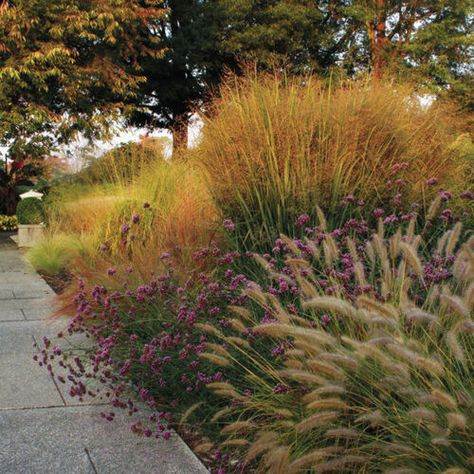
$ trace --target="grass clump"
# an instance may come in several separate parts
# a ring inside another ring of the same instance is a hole
[[[354,245],[312,245],[293,252],[294,247],[288,246],[282,273],[274,263],[263,261],[271,280],[286,282],[299,296],[297,304],[285,305],[285,295],[254,289],[248,293],[260,311],[235,311],[239,332],[222,331],[217,347],[226,347],[225,365],[234,368],[226,371],[225,384],[209,384],[210,388],[228,400],[228,409],[219,421],[224,439],[220,446],[241,446],[251,472],[470,472],[473,466],[474,420],[472,409],[474,401],[474,298],[474,237],[459,247],[459,226],[452,228],[442,239],[428,261],[417,250],[423,243],[420,235],[413,235],[413,225],[401,226],[391,237],[377,232],[361,247]],[[430,277],[432,260],[453,262],[448,272],[435,284]],[[240,340],[249,334],[260,343],[249,344],[244,350]]]
[[[233,218],[240,235],[239,240],[246,250],[265,249],[279,232],[294,235],[294,222],[301,213],[308,212],[313,216],[316,203],[338,224],[346,218],[339,205],[346,196],[375,208],[387,204],[400,182],[406,183],[405,203],[418,202],[423,205],[431,199],[426,181],[434,176],[440,181],[455,175],[467,150],[458,140],[457,119],[449,109],[439,104],[424,107],[411,89],[389,83],[352,82],[336,86],[326,86],[313,77],[249,76],[244,80],[231,78],[221,91],[221,98],[215,101],[210,117],[205,123],[202,141],[197,153],[207,173],[210,189],[224,216]],[[398,173],[396,181],[392,175]]]
[[[26,257],[36,270],[50,276],[56,275],[69,268],[72,261],[79,256],[82,249],[82,245],[76,238],[63,234],[49,234],[44,237],[27,252]]]

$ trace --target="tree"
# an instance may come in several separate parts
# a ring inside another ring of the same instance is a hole
[[[344,25],[344,19],[336,14],[335,2],[331,0],[271,0],[267,1],[243,0],[236,2],[232,0],[218,0],[224,19],[220,39],[222,48],[227,54],[244,61],[256,61],[260,68],[272,68],[281,64],[294,71],[306,71],[310,69],[324,75],[336,63],[340,49],[345,44],[338,36]]]
[[[337,14],[345,18],[346,22],[343,31],[351,31],[352,35],[348,37],[344,49],[343,65],[350,75],[368,68],[377,79],[385,74],[397,75],[404,80],[410,80],[418,84],[430,92],[437,94],[448,94],[457,99],[464,107],[473,109],[472,87],[473,59],[474,47],[472,41],[474,10],[472,0],[354,0],[338,2]]]
[[[99,136],[110,128],[118,114],[128,113],[130,108],[126,105],[145,78],[138,73],[138,61],[141,56],[158,54],[160,47],[155,39],[147,39],[147,45],[141,41],[142,31],[164,14],[158,0],[131,1],[127,0],[0,0],[0,145],[11,145],[11,158],[19,159],[26,153],[46,154],[57,141],[67,141],[80,131],[89,137]]]
[[[164,4],[169,13],[157,21],[152,31],[166,50],[161,58],[145,57],[140,62],[143,74],[148,79],[140,85],[137,100],[139,108],[132,116],[131,123],[139,126],[167,128],[172,132],[174,153],[187,144],[187,133],[189,121],[194,111],[204,109],[206,103],[216,90],[225,71],[239,71],[242,62],[257,61],[260,68],[271,68],[277,65],[285,65],[296,71],[312,68],[322,73],[335,63],[340,42],[334,37],[340,20],[332,15],[331,1],[279,0],[260,2],[248,0],[168,0]]]
[[[151,128],[164,128],[170,130],[173,136],[173,153],[187,145],[189,120],[195,110],[201,107],[219,80],[225,61],[220,54],[218,41],[219,13],[212,0],[167,0],[163,4],[168,13],[156,21],[151,30],[151,37],[147,31],[143,34],[151,41],[158,40],[165,50],[161,57],[154,56],[142,57],[140,61],[141,72],[147,78],[140,86],[137,96],[130,99],[138,106],[130,121],[133,125]]]

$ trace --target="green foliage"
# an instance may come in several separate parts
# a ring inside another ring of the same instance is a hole
[[[472,32],[474,17],[473,3],[469,0],[454,1],[450,0],[397,1],[387,0],[369,1],[365,0],[308,2],[304,0],[279,0],[268,2],[217,0],[215,8],[220,11],[220,50],[225,52],[227,64],[233,64],[230,58],[256,61],[260,67],[272,68],[276,65],[286,65],[293,71],[306,71],[310,68],[324,75],[336,68],[340,68],[352,77],[363,71],[372,71],[377,75],[390,74],[403,80],[414,82],[425,91],[440,95],[447,94],[458,101],[464,108],[472,110],[473,100],[471,83],[473,76],[473,62]]]
[[[33,161],[19,160],[7,165],[6,170],[0,169],[0,211],[10,215],[15,213],[19,195],[26,186],[30,189],[34,188],[33,182],[41,172],[41,168],[38,163]]]
[[[16,231],[17,229],[18,221],[17,223],[17,218],[15,215],[13,216],[0,215],[0,231]]]
[[[350,75],[363,68],[369,67],[377,74],[391,73],[405,81],[413,81],[426,91],[439,95],[447,94],[458,101],[463,107],[472,111],[474,106],[472,88],[473,62],[472,32],[474,17],[474,10],[472,0],[441,0],[403,1],[381,0],[376,1],[354,0],[349,2],[337,2],[333,14],[342,16],[346,21],[343,29],[346,33],[344,40],[342,65]]]
[[[334,3],[325,1],[311,2],[304,0],[287,0],[264,2],[256,2],[252,0],[244,0],[237,2],[230,0],[219,0],[215,2],[221,11],[222,30],[219,37],[223,51],[235,60],[256,61],[260,67],[271,68],[277,65],[288,65],[292,70],[307,71],[309,67],[318,72],[325,73],[335,62],[344,45],[337,37],[344,27],[345,19],[336,15]],[[224,26],[231,25],[230,29]]]
[[[44,222],[45,218],[44,211],[44,207],[42,201],[36,198],[24,198],[18,203],[16,212],[19,224],[40,224]]]

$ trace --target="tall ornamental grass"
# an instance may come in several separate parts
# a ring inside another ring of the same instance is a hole
[[[199,170],[192,163],[184,161],[176,162],[167,161],[156,155],[154,160],[149,159],[139,173],[126,179],[111,172],[105,182],[92,184],[77,183],[72,185],[67,183],[54,189],[48,198],[48,239],[39,243],[32,253],[35,257],[32,262],[41,262],[41,267],[52,267],[62,261],[68,264],[68,268],[72,273],[94,281],[94,278],[102,279],[107,268],[118,266],[134,268],[137,281],[141,278],[148,279],[151,272],[161,267],[161,254],[166,251],[174,254],[184,269],[190,263],[193,252],[209,243],[216,235],[216,218],[218,214]],[[58,252],[71,253],[67,247],[68,242],[81,245],[84,249],[78,259],[59,258]],[[54,253],[52,244],[55,238]],[[52,260],[49,266],[48,259]]]
[[[399,178],[407,184],[406,203],[419,202],[424,205],[432,199],[425,182],[433,177],[439,180],[460,176],[467,150],[464,142],[458,140],[457,119],[450,109],[439,104],[423,105],[411,89],[389,83],[351,82],[336,86],[323,85],[314,77],[249,76],[244,79],[230,78],[220,91],[220,98],[215,100],[205,123],[202,140],[197,155],[206,172],[210,190],[223,214],[233,219],[237,227],[239,242],[246,249],[264,249],[279,232],[293,234],[295,218],[304,211],[314,215],[315,204],[319,205],[330,218],[342,222],[345,217],[340,207],[341,200],[349,195],[374,207],[384,205],[399,183],[392,176],[395,167],[403,164],[405,172]]]

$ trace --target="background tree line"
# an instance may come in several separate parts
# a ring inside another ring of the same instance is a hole
[[[58,143],[70,140],[79,132],[91,138],[102,137],[118,119],[131,125],[167,129],[172,132],[174,151],[186,145],[189,119],[196,110],[205,110],[206,101],[215,93],[226,71],[239,72],[242,64],[253,61],[260,70],[282,67],[292,72],[313,71],[320,76],[353,77],[369,72],[377,79],[385,75],[416,83],[421,91],[456,100],[463,111],[472,112],[473,45],[472,41],[473,7],[469,0],[166,0],[0,0],[0,144],[9,146],[9,157],[15,161],[45,155]]]

